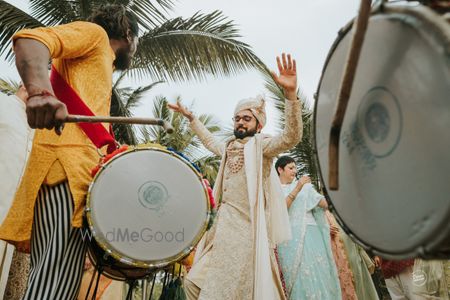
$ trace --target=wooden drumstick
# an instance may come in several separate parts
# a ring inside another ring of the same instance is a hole
[[[361,2],[357,19],[353,25],[354,29],[351,45],[347,58],[343,78],[341,82],[336,107],[331,126],[330,134],[329,153],[329,186],[330,190],[338,190],[339,186],[339,149],[340,133],[351,92],[354,78],[367,27],[370,14],[371,4],[371,0],[361,0]]]
[[[68,115],[65,122],[70,123],[97,123],[101,122],[104,123],[127,124],[155,125],[162,126],[167,133],[171,134],[174,130],[170,123],[164,120],[160,119],[148,118],[128,117],[94,116],[72,115]]]

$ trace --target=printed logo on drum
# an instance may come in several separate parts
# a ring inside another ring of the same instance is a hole
[[[154,230],[150,228],[146,227],[139,230],[135,230],[127,228],[113,228],[105,233],[104,235],[100,234],[99,236],[100,240],[105,240],[111,243],[115,242],[124,243],[139,243],[143,242],[148,243],[158,243],[162,242],[164,243],[181,242],[185,242],[185,231],[184,227],[177,231],[168,231]],[[83,241],[87,240],[90,242],[96,239],[93,233],[89,230],[82,228],[80,230]]]
[[[164,185],[159,182],[155,181],[148,181],[141,186],[138,191],[138,199],[142,206],[155,211],[160,212],[167,202],[169,197],[168,192]]]

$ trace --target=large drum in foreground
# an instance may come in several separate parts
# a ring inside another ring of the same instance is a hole
[[[370,19],[341,133],[339,160],[339,191],[328,190],[328,153],[331,122],[351,40],[351,24],[342,29],[329,54],[318,89],[314,115],[316,153],[327,195],[342,226],[367,249],[386,258],[427,257],[449,257],[450,253],[450,26],[442,17],[424,6],[406,7],[385,5],[383,10],[373,14]]]
[[[179,260],[189,254],[205,232],[209,219],[209,201],[206,188],[200,175],[189,162],[173,152],[157,148],[137,148],[117,155],[102,167],[95,177],[88,193],[86,208],[86,218],[93,240],[90,246],[89,255],[96,265],[100,265],[105,275],[117,280],[134,279],[142,277],[157,269],[162,268]]]

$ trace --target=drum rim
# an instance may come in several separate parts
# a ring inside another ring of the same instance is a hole
[[[318,167],[318,171],[319,179],[323,187],[323,191],[329,205],[329,209],[335,216],[337,221],[347,235],[349,235],[353,240],[367,251],[375,255],[379,255],[388,259],[395,259],[420,256],[425,258],[430,257],[428,253],[434,250],[440,251],[438,246],[449,237],[446,236],[450,231],[450,223],[443,227],[445,230],[438,232],[433,240],[431,237],[425,240],[421,241],[421,244],[401,253],[383,251],[367,244],[348,227],[344,223],[340,215],[334,206],[324,181],[318,152],[317,141],[317,107],[319,99],[319,93],[325,72],[334,53],[344,37],[349,33],[356,18],[353,18],[338,31],[338,35],[331,46],[324,63],[318,85],[314,95],[313,118],[313,126],[311,126],[313,155],[313,159]],[[409,14],[426,22],[437,29],[441,39],[447,40],[447,53],[450,53],[450,27],[443,17],[436,13],[431,9],[422,5],[415,7],[386,4],[382,3],[374,7],[371,12],[370,18],[381,13],[387,15],[393,15],[401,13]],[[430,256],[435,258],[439,253]],[[446,224],[444,220],[441,224]]]
[[[140,279],[150,275],[151,274],[156,271],[158,270],[156,269],[150,269],[146,268],[141,270],[145,270],[145,274],[138,276],[128,277],[124,274],[121,274],[124,276],[119,276],[115,275],[103,266],[101,273],[101,275],[105,276],[113,280],[120,281],[126,281],[130,279]],[[87,250],[88,259],[91,261],[95,269],[99,270],[99,267],[101,264],[97,258],[95,251],[90,245]],[[140,269],[142,268],[135,268],[132,270]]]
[[[162,146],[138,146],[136,147],[131,147],[127,150],[116,155],[107,162],[100,166],[99,170],[93,178],[89,186],[86,198],[85,215],[90,232],[96,243],[104,250],[106,254],[123,263],[138,268],[161,268],[174,263],[182,259],[191,253],[206,232],[209,221],[211,217],[211,210],[209,196],[203,179],[198,171],[192,166],[191,162],[174,152],[166,149]],[[108,165],[119,158],[133,152],[142,151],[146,151],[149,150],[161,152],[172,156],[186,163],[191,170],[193,170],[202,185],[205,196],[207,208],[206,217],[201,228],[193,240],[181,251],[177,254],[163,260],[142,261],[131,258],[121,254],[114,250],[108,248],[108,243],[96,235],[94,229],[94,223],[91,214],[91,194],[94,184],[101,173],[106,169]]]

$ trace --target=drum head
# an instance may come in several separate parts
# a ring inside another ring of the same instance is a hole
[[[449,232],[450,208],[450,97],[450,60],[448,43],[434,26],[413,15],[391,13],[374,15],[370,19],[341,133],[339,160],[339,191],[327,190],[328,196],[345,228],[364,245],[387,256],[398,257],[425,255],[445,239]],[[334,111],[352,32],[347,28],[332,48],[320,82],[315,109],[315,134],[317,155],[324,184],[328,188],[328,147],[332,115]]]
[[[207,193],[200,176],[189,163],[174,153],[159,149],[136,149],[124,153],[109,161],[94,179],[89,192],[87,204],[88,209],[87,218],[92,232],[98,244],[111,255],[122,262],[141,267],[161,267],[179,259],[188,254],[199,240],[204,232],[209,218],[209,203]]]

